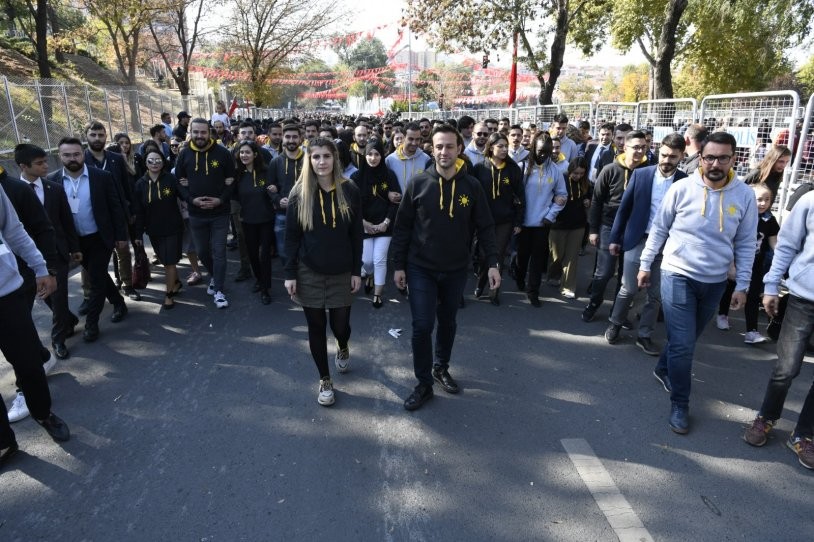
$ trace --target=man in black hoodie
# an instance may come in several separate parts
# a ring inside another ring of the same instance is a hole
[[[415,374],[419,383],[403,405],[408,410],[418,409],[433,396],[433,379],[449,393],[458,393],[459,387],[448,371],[449,362],[456,331],[456,314],[466,283],[472,236],[476,231],[489,268],[488,275],[491,289],[499,288],[501,280],[497,260],[494,226],[485,192],[479,182],[468,174],[463,160],[458,158],[464,146],[461,135],[449,125],[438,125],[431,135],[435,165],[412,177],[400,205],[396,218],[390,252],[396,286],[402,290],[409,285],[410,293],[409,299],[413,318],[412,348]],[[437,314],[438,322],[433,360],[432,332]]]

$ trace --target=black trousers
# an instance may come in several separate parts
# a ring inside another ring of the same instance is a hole
[[[271,221],[263,223],[251,223],[241,222],[242,229],[250,265],[253,273],[260,285],[262,289],[267,290],[271,287],[272,257],[272,249],[274,242],[274,222]]]
[[[32,319],[30,303],[21,288],[14,292],[0,298],[0,348],[6,360],[12,365],[32,416],[40,420],[47,418],[51,409],[51,397],[42,363],[40,359],[40,340]],[[0,398],[0,448],[5,448],[15,441],[14,434],[10,426],[4,401]]]
[[[100,235],[97,233],[79,237],[80,247],[83,255],[82,266],[87,273],[90,283],[90,292],[88,312],[86,319],[85,327],[98,327],[99,318],[107,298],[116,306],[124,304],[124,300],[109,275],[108,268],[112,249],[105,246]]]
[[[68,279],[69,267],[67,262],[60,262],[56,269],[57,290],[44,300],[52,312],[52,329],[51,334],[52,342],[57,343],[64,343],[70,331],[78,322],[78,317],[69,310]]]
[[[518,266],[517,275],[518,279],[525,280],[528,273],[528,278],[526,282],[527,292],[538,295],[540,288],[543,274],[547,271],[549,255],[549,241],[550,225],[542,227],[523,227],[517,238],[517,262]]]

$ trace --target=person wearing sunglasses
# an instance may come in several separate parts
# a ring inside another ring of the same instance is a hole
[[[181,257],[184,224],[178,203],[179,196],[179,185],[175,176],[164,170],[166,158],[156,150],[150,150],[145,159],[147,173],[137,181],[134,190],[134,221],[135,244],[139,246],[143,245],[143,234],[147,233],[156,256],[165,269],[165,277],[166,291],[163,307],[166,311],[174,308],[174,297],[180,292],[181,286],[177,273],[177,264]]]
[[[687,178],[676,182],[669,188],[655,216],[641,258],[637,280],[639,288],[649,288],[655,259],[661,250],[663,256],[661,266],[661,296],[667,334],[667,341],[654,371],[658,380],[671,395],[670,428],[674,433],[685,434],[689,431],[689,398],[691,389],[693,355],[697,339],[715,314],[727,284],[727,275],[734,260],[736,271],[736,288],[732,295],[731,308],[736,311],[745,305],[756,251],[755,236],[758,226],[758,213],[755,195],[751,188],[736,176],[734,169],[737,143],[733,135],[725,132],[713,132],[701,148],[701,167]],[[697,377],[703,381],[705,377],[701,374]]]
[[[489,131],[484,123],[477,123],[473,130],[473,138],[469,145],[465,148],[464,153],[467,156],[473,167],[483,162],[484,160],[484,153],[486,146],[487,140],[490,134]]]

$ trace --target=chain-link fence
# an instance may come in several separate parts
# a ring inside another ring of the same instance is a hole
[[[638,104],[634,102],[598,102],[595,107],[594,126],[599,126],[605,123],[615,123],[613,124],[627,123],[632,125],[635,122],[636,112]]]
[[[185,110],[194,117],[210,118],[214,110],[212,96],[159,95],[132,88],[101,88],[90,85],[81,85],[53,79],[27,79],[2,76],[0,91],[6,95],[0,98],[0,156],[9,154],[17,143],[29,142],[51,150],[62,137],[82,135],[83,127],[91,120],[98,120],[105,124],[110,135],[122,132],[137,140],[149,137],[149,127],[160,123],[161,112],[170,112],[174,119],[178,112]]]
[[[738,175],[744,175],[757,166],[773,144],[792,147],[794,143],[796,122],[799,115],[799,96],[793,91],[781,91],[707,96],[702,101],[698,120],[706,126],[709,131],[722,130],[732,134],[737,142],[735,169]],[[781,212],[788,195],[789,178],[792,172],[788,167],[784,173],[784,182],[773,207]]]

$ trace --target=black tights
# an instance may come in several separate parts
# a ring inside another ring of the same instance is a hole
[[[308,326],[308,334],[310,351],[317,366],[320,378],[330,377],[328,361],[326,325],[327,321],[325,308],[303,308]],[[332,332],[338,343],[340,348],[346,348],[351,334],[350,319],[351,306],[328,309],[329,321]]]

